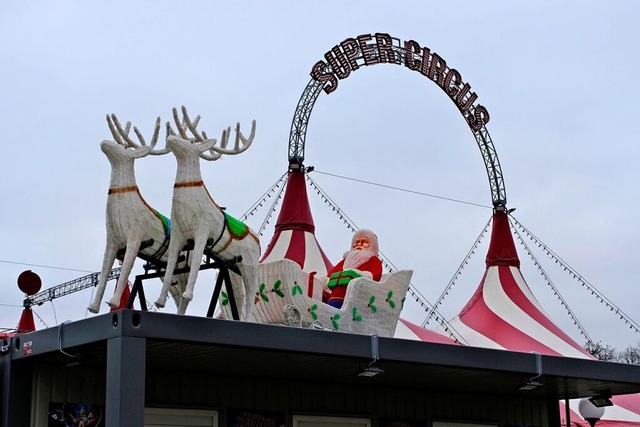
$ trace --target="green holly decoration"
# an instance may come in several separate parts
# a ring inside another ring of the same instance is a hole
[[[284,298],[285,294],[284,293],[280,288],[282,284],[281,280],[278,279],[274,284],[272,291],[276,293],[279,297]]]
[[[269,299],[265,292],[266,286],[264,283],[261,283],[259,287],[258,296],[265,302],[269,302]]]
[[[222,306],[227,306],[229,303],[229,298],[226,292],[225,291],[221,291],[222,300],[221,302]]]
[[[376,298],[375,297],[374,295],[371,295],[368,306],[371,310],[373,313],[377,312],[377,307],[374,303]]]
[[[339,328],[338,320],[340,319],[340,315],[338,314],[336,314],[332,317],[331,317],[333,328],[337,331]]]
[[[393,296],[393,291],[389,291],[387,295],[386,301],[392,309],[395,308],[395,302],[391,299]]]
[[[301,296],[303,293],[303,291],[301,286],[296,282],[294,282],[294,286],[292,288],[292,295],[296,295],[298,292]]]
[[[360,321],[362,320],[362,316],[358,315],[357,312],[357,307],[353,307],[352,312],[352,317],[353,321]]]
[[[315,311],[318,307],[318,305],[317,304],[313,304],[308,310],[312,318],[312,319],[317,320],[318,318],[318,316],[316,312]]]

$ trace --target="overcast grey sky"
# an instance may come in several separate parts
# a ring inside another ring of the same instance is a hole
[[[202,114],[201,128],[213,136],[239,120],[246,129],[255,117],[258,129],[253,146],[241,155],[202,164],[204,182],[217,202],[238,218],[286,171],[290,123],[313,64],[346,37],[382,32],[429,47],[460,72],[492,116],[487,126],[503,169],[509,208],[516,208],[515,217],[637,322],[640,226],[638,220],[640,172],[638,168],[640,124],[636,111],[640,90],[637,84],[640,3],[633,1],[581,1],[491,2],[373,1],[232,1],[106,1],[4,1],[0,5],[0,66],[2,150],[0,158],[0,195],[2,202],[0,262],[0,328],[16,327],[23,297],[15,282],[20,272],[30,268],[41,276],[45,289],[100,269],[105,240],[104,214],[110,167],[98,144],[110,136],[104,116],[109,112],[131,121],[150,136],[156,115],[168,121],[172,107],[186,105],[192,115]],[[332,95],[321,94],[310,117],[305,164],[326,172],[472,203],[459,203],[362,184],[318,173],[310,175],[358,225],[377,231],[383,253],[398,267],[414,269],[413,285],[434,303],[490,217],[491,194],[483,162],[472,134],[458,110],[441,89],[428,79],[401,66],[383,64],[356,70]],[[543,254],[536,255],[593,339],[622,348],[640,339],[567,274],[561,274]],[[176,161],[170,155],[139,160],[136,170],[140,191],[152,206],[169,216]],[[338,260],[350,241],[350,232],[310,188],[309,192],[319,240],[331,260]],[[580,343],[585,342],[519,245],[524,277],[554,320]],[[85,317],[91,289],[36,307],[38,328]],[[483,245],[442,305],[442,313],[450,319],[460,311],[480,282],[487,245]],[[214,273],[201,275],[188,314],[205,315]],[[420,324],[426,315],[417,304],[408,302],[402,317]],[[268,213],[266,207],[247,221],[257,231]],[[144,289],[153,301],[161,284]],[[269,226],[263,235],[263,251],[273,232]]]

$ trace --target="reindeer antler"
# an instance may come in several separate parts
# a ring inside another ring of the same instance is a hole
[[[136,148],[137,144],[130,139],[128,135],[131,127],[131,122],[126,122],[126,128],[123,130],[121,125],[115,114],[108,115],[107,113],[106,117],[108,124],[109,128],[111,132],[115,142],[123,146],[128,147]]]
[[[201,135],[196,129],[201,117],[199,114],[193,122],[189,118],[186,107],[182,106],[183,119],[181,123],[176,107],[172,109],[173,118],[181,138],[187,140],[194,142],[204,142],[206,139],[206,135],[203,131]],[[176,135],[171,126],[170,122],[166,122],[167,132],[167,136],[176,136]],[[193,134],[193,137],[189,137],[186,133],[187,129]]]
[[[146,146],[146,142],[144,137],[137,127],[134,126],[134,130],[140,142],[140,146],[129,137],[131,122],[127,121],[125,128],[123,129],[116,115],[112,114],[107,116],[107,121],[115,142],[126,147],[136,149]],[[148,154],[157,155],[167,154],[170,150],[166,148],[162,150],[153,150],[158,141],[161,121],[160,117],[157,117],[152,138],[150,145],[152,149]]]
[[[209,139],[204,131],[200,132],[196,129],[201,117],[199,114],[194,121],[191,121],[185,106],[182,106],[181,109],[183,116],[182,122],[180,119],[176,108],[172,108],[172,114],[181,139],[202,145],[210,144],[213,145],[217,143],[217,139]],[[211,155],[200,153],[200,157],[206,160],[216,160],[222,156],[216,153],[210,149]],[[172,136],[178,137],[168,121],[166,124],[167,130],[167,137]],[[189,130],[193,136],[189,137],[187,134],[187,130]],[[223,131],[223,139],[225,135]]]
[[[228,138],[230,133],[230,129],[229,127],[225,133],[223,130],[223,134],[220,147],[212,147],[211,150],[221,155],[224,154],[233,155],[241,153],[247,150],[251,145],[255,135],[256,121],[255,118],[252,122],[252,127],[251,132],[249,138],[244,137],[240,130],[240,125],[239,121],[236,125],[236,136],[234,146],[232,150],[226,149],[228,142]],[[240,146],[240,141],[242,141],[242,146]]]
[[[236,124],[236,135],[234,149],[227,149],[228,142],[231,131],[230,126],[222,132],[220,148],[214,145],[218,142],[214,139],[209,139],[204,131],[200,133],[196,128],[200,118],[198,115],[194,122],[191,121],[185,106],[181,106],[181,110],[183,115],[183,119],[181,124],[177,109],[173,108],[173,117],[179,132],[181,138],[199,144],[203,144],[213,143],[213,146],[208,150],[210,155],[203,152],[198,155],[205,160],[218,160],[223,154],[232,155],[241,153],[247,150],[251,145],[255,135],[256,120],[252,120],[252,130],[248,139],[241,132],[239,123]],[[167,129],[168,135],[177,136],[171,126],[167,121]],[[187,128],[193,136],[189,137],[187,134]]]

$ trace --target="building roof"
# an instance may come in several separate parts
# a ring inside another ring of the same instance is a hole
[[[530,396],[558,399],[588,397],[598,394],[627,394],[640,392],[640,366],[583,359],[455,345],[342,333],[328,331],[151,312],[122,310],[2,340],[4,346],[9,345],[12,360],[27,359],[65,363],[103,364],[106,360],[106,347],[109,339],[120,337],[146,338],[147,367],[179,367],[186,371],[283,378],[303,378],[307,380],[346,383],[367,381],[372,384],[409,387],[456,392],[487,393],[498,395],[526,393]],[[357,377],[355,372],[375,359],[375,346],[378,350],[378,365],[385,373],[372,378]],[[532,391],[521,391],[517,388],[538,372],[538,366],[542,374],[536,380],[544,385]]]

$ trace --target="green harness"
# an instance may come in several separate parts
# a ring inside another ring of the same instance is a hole
[[[236,237],[242,237],[247,234],[248,228],[246,224],[235,218],[225,212],[222,213],[226,216],[227,228],[232,235]]]

